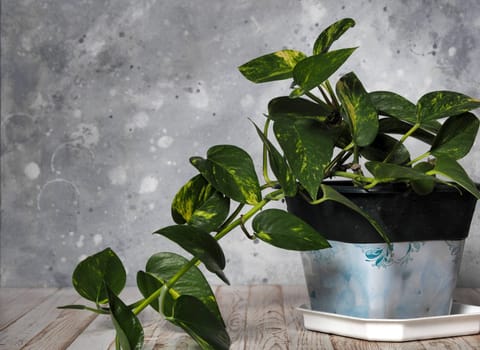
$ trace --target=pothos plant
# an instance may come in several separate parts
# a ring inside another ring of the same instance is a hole
[[[151,306],[169,321],[182,328],[204,349],[229,349],[230,339],[212,289],[197,265],[201,264],[228,284],[224,271],[226,260],[218,241],[234,230],[277,247],[292,250],[312,250],[328,248],[330,244],[321,234],[297,217],[284,210],[265,207],[271,202],[299,195],[314,206],[332,200],[343,204],[367,219],[388,243],[388,233],[366,213],[324,181],[332,177],[350,179],[355,185],[368,190],[379,184],[397,182],[407,183],[407,190],[426,195],[433,191],[436,183],[447,183],[480,199],[480,193],[458,161],[470,151],[479,127],[479,120],[470,111],[480,107],[480,100],[452,91],[434,91],[421,96],[416,104],[395,93],[386,91],[367,91],[353,72],[344,75],[332,86],[329,79],[354,52],[356,48],[330,49],[333,43],[356,23],[347,17],[326,28],[317,38],[310,56],[296,50],[286,49],[255,58],[239,67],[240,72],[255,84],[279,80],[292,80],[290,94],[270,100],[263,128],[253,124],[263,147],[263,163],[261,176],[257,175],[252,159],[246,151],[234,145],[217,145],[210,148],[205,158],[197,156],[190,158],[190,163],[200,172],[182,187],[174,197],[171,212],[174,224],[153,232],[175,242],[193,257],[187,258],[171,252],[161,252],[149,257],[144,270],[137,272],[137,286],[144,298],[128,306],[119,296],[126,283],[126,273],[121,261],[112,249],[108,248],[81,261],[73,272],[73,286],[81,296],[90,301],[92,305],[68,305],[63,308],[83,309],[110,316],[116,331],[116,349],[142,349],[144,336],[142,326],[136,315]],[[412,156],[404,143],[411,137],[426,143],[426,153]]]

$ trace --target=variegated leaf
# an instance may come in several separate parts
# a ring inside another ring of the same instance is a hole
[[[255,205],[261,200],[260,186],[251,157],[243,150],[237,146],[229,145],[218,145],[210,148],[207,153],[207,160],[200,157],[193,157],[189,160],[211,184],[219,191],[231,198],[239,202]]]
[[[354,73],[348,73],[341,78],[337,83],[336,88],[337,94],[342,104],[342,108],[348,119],[351,129],[353,141],[357,145],[361,147],[369,145],[375,138],[379,128],[377,111],[364,87]]]
[[[108,302],[108,296],[105,287],[105,282],[110,287],[113,293],[118,294],[122,291],[126,283],[126,272],[121,260],[111,248],[107,248],[102,251],[88,257],[81,261],[76,267],[73,273],[72,280],[75,290],[83,297],[98,304],[102,304]]]
[[[474,143],[479,127],[479,121],[477,117],[471,113],[463,113],[465,114],[458,115],[448,118],[442,126],[435,139],[430,150],[430,153],[436,156],[446,156],[455,159],[460,159],[467,155]]]
[[[283,50],[261,56],[250,61],[242,65],[237,69],[249,80],[255,83],[260,83],[291,78],[293,69],[297,63],[304,59],[307,56],[301,52],[294,50]]]
[[[229,208],[229,199],[224,197],[201,175],[197,175],[187,182],[177,193],[172,203],[171,211],[174,221],[179,224],[188,223],[193,226],[199,227],[208,232],[212,231],[220,225],[225,219],[228,214]]]
[[[314,54],[318,54],[327,52],[333,43],[344,34],[347,30],[355,25],[355,21],[350,18],[344,18],[334,23],[328,27],[319,35],[314,44],[313,51]]]
[[[437,91],[424,94],[417,103],[417,109],[416,113],[417,117],[417,121],[423,124],[428,121],[434,120],[457,115],[480,107],[480,100],[468,96],[460,93],[449,91]]]
[[[332,136],[328,131],[323,129],[319,124],[309,120],[300,120],[295,122],[283,121],[279,121],[275,122],[273,128],[278,141],[296,178],[307,191],[312,198],[316,198],[319,186],[323,178],[325,166],[330,162],[333,153],[334,143]]]
[[[303,92],[307,92],[320,85],[330,77],[334,72],[338,70],[353,52],[357,48],[347,48],[333,51],[308,57],[303,60],[296,65],[293,71],[294,82],[299,85]],[[296,95],[298,96],[301,92],[299,91]]]
[[[278,209],[267,209],[258,214],[254,219],[252,223],[252,227],[257,237],[265,242],[277,247],[289,250],[297,250],[301,251],[321,249],[330,247],[328,241],[317,231],[298,217],[285,211]]]

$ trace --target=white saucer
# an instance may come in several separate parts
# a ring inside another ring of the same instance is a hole
[[[310,330],[350,337],[373,341],[378,341],[397,342],[415,340],[467,335],[480,333],[480,306],[453,303],[451,315],[405,319],[367,319],[311,310],[307,306],[303,305],[297,308],[303,315],[305,328]]]

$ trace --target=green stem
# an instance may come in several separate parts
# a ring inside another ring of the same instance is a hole
[[[327,89],[328,93],[329,93],[332,100],[333,104],[337,110],[340,108],[340,105],[338,101],[331,85],[329,81],[327,79],[324,84]]]
[[[345,150],[341,150],[335,157],[325,168],[325,176],[326,178],[331,176],[331,173],[333,169],[339,165],[343,164],[345,160],[349,158],[351,154],[352,153]]]
[[[239,218],[231,223],[216,235],[213,237],[217,240],[220,240],[222,238],[232,230],[238,226],[243,222],[245,222],[248,220],[265,206],[265,205],[272,200],[277,200],[280,198],[276,195],[283,195],[283,190],[279,189],[265,196],[265,198],[252,207],[249,211],[244,214],[242,218]]]
[[[421,126],[420,123],[415,123],[417,124],[413,125],[411,129],[406,133],[402,136],[398,143],[396,143],[392,150],[390,152],[384,160],[383,163],[385,163],[389,161],[393,155],[397,150],[405,141],[409,136],[410,136]]]
[[[408,166],[409,166],[429,156],[430,156],[431,153],[428,151],[423,154],[417,157],[406,164]]]
[[[371,184],[376,182],[378,181],[374,178],[367,177],[359,174],[357,174],[341,171],[336,171],[332,174],[335,176],[338,176],[347,178],[351,179],[355,181],[367,183]]]
[[[359,164],[359,149],[357,145],[355,143],[354,148],[353,157],[354,155],[353,162],[355,164]]]
[[[219,232],[220,232],[226,228],[239,214],[244,207],[246,205],[243,203],[239,203],[239,204],[235,210],[224,223],[220,227],[218,231]]]
[[[322,96],[324,97],[325,101],[325,102],[310,92],[305,92],[305,95],[312,99],[314,101],[318,103],[324,105],[326,102],[329,106],[333,106],[332,105],[331,101],[329,101],[328,97],[322,89],[319,90],[322,92]]]

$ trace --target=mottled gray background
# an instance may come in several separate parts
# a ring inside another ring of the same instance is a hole
[[[3,0],[1,26],[2,49],[1,74],[1,286],[69,286],[72,269],[82,258],[108,246],[112,247],[126,263],[130,281],[152,253],[176,248],[164,239],[150,235],[154,230],[171,223],[170,202],[179,187],[196,173],[187,161],[190,155],[204,155],[208,147],[215,144],[232,143],[251,151],[259,165],[260,144],[247,117],[260,121],[270,98],[288,92],[288,83],[253,85],[242,78],[235,68],[253,57],[287,47],[308,51],[320,30],[337,19],[348,16],[358,21],[341,42],[341,47],[360,46],[339,74],[354,70],[369,90],[392,89],[415,101],[428,90],[451,89],[480,97],[480,3],[476,0],[439,1],[243,0],[177,0]],[[240,231],[222,241],[228,260],[226,273],[233,283],[304,283],[299,255],[278,250],[246,240]],[[477,211],[466,250],[460,285],[480,287],[480,219]],[[463,162],[476,181],[480,181],[480,154],[477,142],[474,153]]]

